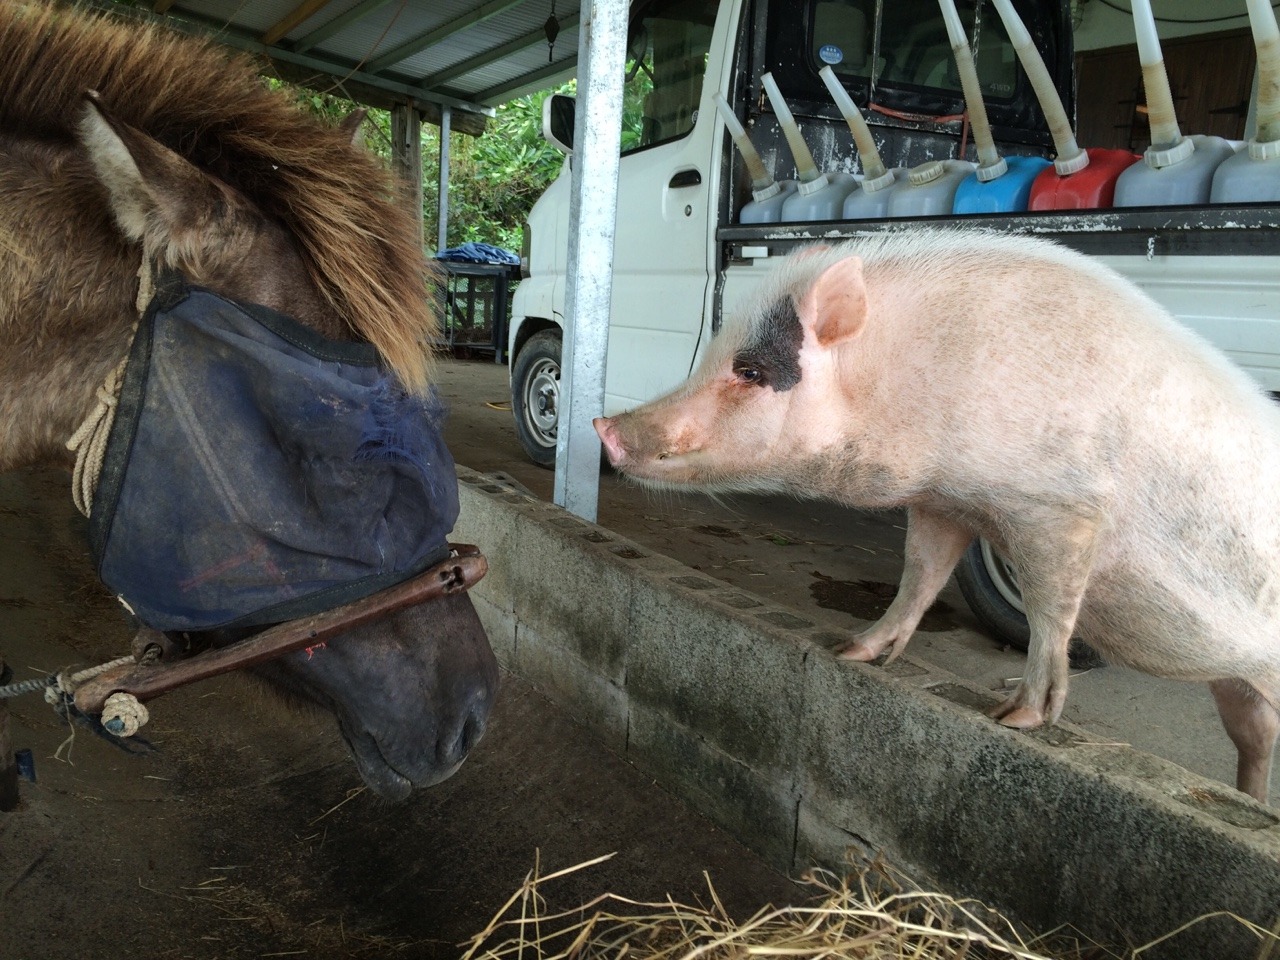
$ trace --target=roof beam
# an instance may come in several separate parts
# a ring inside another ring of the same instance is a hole
[[[171,28],[210,39],[217,43],[271,59],[279,67],[296,76],[300,70],[329,77],[332,86],[348,89],[375,90],[392,103],[412,99],[424,110],[428,104],[451,107],[458,111],[469,112],[487,117],[495,115],[493,108],[476,101],[446,96],[412,83],[406,83],[373,74],[359,65],[332,59],[298,54],[278,46],[270,47],[263,44],[254,36],[228,28],[225,24],[184,12],[178,17],[163,18],[164,23]],[[122,17],[148,21],[158,21],[162,18],[140,8],[127,8],[110,0],[82,0],[87,4]],[[460,114],[454,113],[454,124],[457,129]],[[371,105],[382,106],[372,100],[364,100]]]
[[[365,0],[354,7],[300,38],[292,47],[294,52],[303,53],[331,38],[348,26],[372,14],[387,4],[392,0]]]
[[[515,38],[490,50],[458,63],[421,79],[418,83],[427,88],[437,88],[450,81],[496,62],[510,55],[540,43],[547,43],[544,27]],[[559,25],[562,32],[577,27],[580,18],[578,12],[559,19]]]
[[[542,82],[560,75],[572,74],[578,69],[578,55],[558,61],[538,70],[527,73],[500,84],[479,92],[473,95],[476,101],[488,104],[496,102],[502,102],[530,89],[536,89]]]
[[[451,36],[520,4],[523,0],[490,0],[471,11],[435,29],[422,34],[376,58],[370,60],[367,64],[367,70],[375,73],[387,67],[400,62]]]
[[[261,42],[268,46],[272,46],[293,29],[313,16],[333,0],[304,0],[299,5],[265,32],[261,38]]]

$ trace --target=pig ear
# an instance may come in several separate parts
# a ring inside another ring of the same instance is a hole
[[[810,328],[819,344],[824,347],[832,347],[857,335],[863,328],[867,315],[867,302],[862,260],[856,256],[843,259],[827,268],[803,297],[799,311],[803,323]]]

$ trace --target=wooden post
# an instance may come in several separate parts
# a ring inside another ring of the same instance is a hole
[[[19,803],[18,785],[18,774],[10,730],[10,716],[7,700],[0,698],[0,812],[13,811]],[[0,657],[0,677],[4,676],[4,662]]]
[[[422,211],[423,193],[421,135],[421,115],[411,99],[407,103],[397,104],[391,111],[392,131],[393,163],[397,172],[408,185],[410,201],[415,211],[420,246],[425,236]]]

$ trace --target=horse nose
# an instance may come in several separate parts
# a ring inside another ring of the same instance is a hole
[[[483,693],[472,697],[471,705],[458,718],[451,731],[441,738],[438,748],[439,752],[439,762],[442,767],[451,767],[461,763],[481,739],[485,733],[493,698]]]

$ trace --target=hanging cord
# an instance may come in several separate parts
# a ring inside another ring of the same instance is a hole
[[[77,510],[86,517],[90,516],[94,496],[103,465],[107,444],[114,421],[120,392],[128,359],[129,352],[107,376],[96,392],[97,404],[66,443],[66,447],[76,455],[72,481],[72,497]],[[135,305],[140,318],[155,293],[151,257],[144,252],[138,275],[138,292]]]

